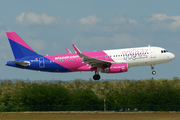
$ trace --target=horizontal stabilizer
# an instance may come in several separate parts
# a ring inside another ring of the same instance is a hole
[[[10,61],[12,62],[19,65],[24,66],[25,66],[25,67],[30,65],[30,62],[28,61],[22,61],[24,62],[18,61]]]

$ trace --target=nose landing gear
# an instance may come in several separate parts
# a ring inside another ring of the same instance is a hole
[[[152,71],[152,74],[155,75],[156,73],[156,71]]]
[[[154,65],[151,65],[152,73],[154,76],[156,73],[156,71],[154,71]]]

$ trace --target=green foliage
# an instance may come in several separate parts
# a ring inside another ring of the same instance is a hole
[[[88,90],[79,90],[75,92],[73,96],[74,96],[73,99],[72,103],[74,104],[72,105],[94,105],[101,104],[98,98],[95,93],[91,90],[89,89],[90,90],[86,89]]]
[[[65,88],[60,85],[56,84],[48,84],[44,83],[46,84],[31,84],[22,88],[21,99],[21,103],[22,101],[23,105],[66,105],[71,103],[70,92]]]
[[[63,106],[68,105],[76,105],[76,107],[69,106],[64,108],[69,109],[73,109],[77,108],[77,105],[103,105],[103,100],[106,99],[107,106],[114,105],[122,106],[125,105],[129,106],[132,105],[143,105],[149,109],[153,109],[148,105],[156,105],[163,109],[168,105],[180,105],[180,78],[174,76],[173,79],[160,79],[156,80],[152,79],[148,79],[136,81],[125,80],[121,81],[114,81],[112,80],[103,82],[99,81],[95,81],[91,80],[87,81],[80,79],[76,79],[70,82],[58,81],[55,83],[43,82],[45,83],[38,83],[34,81],[30,82],[24,82],[16,80],[15,84],[11,80],[1,81],[0,88],[0,110],[7,110],[12,109],[17,111],[23,109],[36,110],[41,108],[29,107],[25,107],[25,105],[40,105],[38,106],[46,105],[42,109],[46,110],[50,109],[50,106],[57,106],[53,109],[60,110]],[[17,106],[12,108],[6,106]],[[110,108],[114,108],[113,106]]]

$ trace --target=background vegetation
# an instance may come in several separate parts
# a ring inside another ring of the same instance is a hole
[[[80,79],[76,79],[73,81],[66,82],[60,81],[56,81],[56,83],[42,82],[38,83],[34,81],[29,82],[25,82],[17,80],[14,83],[10,80],[1,81],[0,88],[0,109],[6,110],[9,109],[15,109],[19,108],[24,109],[32,109],[29,107],[26,106],[37,106],[33,110],[40,106],[53,106],[55,111],[56,110],[55,106],[62,106],[66,106],[66,108],[72,109],[73,105],[79,110],[83,110],[82,106],[89,106],[88,109],[94,109],[91,105],[97,105],[96,109],[100,108],[100,110],[103,110],[104,99],[106,99],[106,105],[110,107],[110,106],[137,105],[135,106],[141,105],[145,106],[152,105],[162,105],[160,106],[167,105],[180,105],[180,78],[175,77],[172,79],[160,79],[156,80],[152,79],[148,79],[135,81],[126,80],[118,81],[113,81],[113,80],[101,82],[102,81],[95,81],[91,80],[87,81]],[[8,106],[15,106],[17,108],[11,107]],[[81,105],[79,108],[76,106]],[[47,108],[41,108],[45,110]],[[60,108],[58,107],[57,110]]]

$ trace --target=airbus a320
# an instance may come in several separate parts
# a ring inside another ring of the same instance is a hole
[[[8,66],[20,68],[25,69],[41,71],[61,73],[67,72],[88,71],[93,71],[96,73],[93,77],[94,80],[98,80],[101,78],[99,74],[100,72],[103,73],[120,73],[127,72],[130,67],[143,66],[151,66],[153,76],[154,75],[155,75],[154,67],[156,64],[160,64],[172,61],[175,57],[174,53],[169,52],[165,49],[160,47],[154,47],[150,46],[146,47],[142,47],[122,49],[105,50],[99,51],[85,52],[81,52],[73,43],[72,45],[77,53],[71,53],[70,49],[66,49],[68,53],[66,54],[50,55],[46,55],[44,56],[37,53],[17,34],[14,32],[6,32],[15,59],[16,60],[9,61],[5,64]]]

